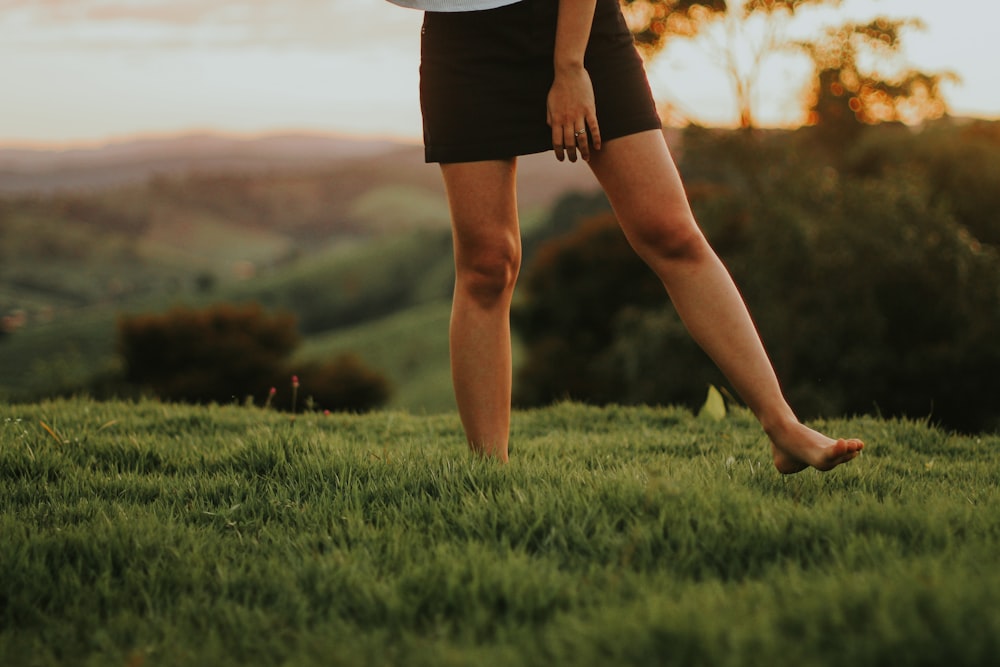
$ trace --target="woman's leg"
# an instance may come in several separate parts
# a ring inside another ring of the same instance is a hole
[[[441,165],[452,218],[456,279],[450,327],[450,351],[453,383],[459,412],[470,447],[481,454],[507,461],[512,382],[511,340],[509,312],[513,290],[520,266],[521,246],[516,201],[515,160]]]
[[[678,172],[660,131],[649,131],[605,142],[602,150],[593,153],[589,164],[608,196],[629,242],[661,279],[675,307],[693,337],[719,367],[762,424],[771,441],[774,464],[783,473],[794,473],[810,466],[826,471],[855,457],[864,446],[859,440],[834,440],[801,425],[784,398],[770,362],[743,301],[728,272],[709,245],[693,218]]]

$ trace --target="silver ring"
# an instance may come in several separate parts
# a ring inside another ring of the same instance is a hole
[[[586,132],[585,128],[584,130],[576,131],[574,133],[574,137],[578,137],[585,134]]]

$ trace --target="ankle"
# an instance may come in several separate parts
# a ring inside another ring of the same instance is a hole
[[[777,435],[788,432],[801,426],[800,420],[788,406],[783,409],[769,413],[762,413],[757,415],[758,420],[765,432],[772,438]]]

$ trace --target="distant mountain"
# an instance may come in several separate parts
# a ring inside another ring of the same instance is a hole
[[[47,195],[77,191],[94,191],[144,183],[154,176],[180,176],[199,174],[325,173],[339,182],[355,181],[360,188],[366,189],[384,183],[404,183],[442,193],[441,179],[437,169],[424,164],[422,146],[396,141],[304,134],[275,135],[249,139],[207,134],[195,134],[161,139],[141,139],[112,143],[100,147],[63,150],[8,148],[0,147],[0,195],[35,194]],[[582,162],[557,164],[550,152],[522,157],[519,162],[519,201],[525,207],[548,206],[568,191],[590,191],[597,188],[596,181]]]
[[[376,185],[381,181],[402,182],[442,192],[439,170],[423,163],[422,146],[396,141],[304,134],[275,135],[249,139],[207,134],[196,134],[162,139],[141,139],[112,143],[100,147],[63,150],[8,148],[0,147],[0,195],[35,194],[49,195],[60,192],[101,190],[146,182],[153,176],[177,176],[212,173],[325,172],[350,180],[363,179],[368,187]],[[519,164],[519,202],[529,207],[550,205],[568,190],[596,190],[596,182],[583,162],[557,164],[550,152],[520,158]]]
[[[61,150],[0,148],[0,194],[23,193],[49,193],[62,190],[101,189],[146,181],[153,174],[172,174],[192,172],[256,172],[322,166],[348,159],[376,156],[413,146],[398,142],[320,135],[298,134],[278,135],[246,139],[207,134],[198,134],[162,139],[142,139],[113,143],[94,148]]]

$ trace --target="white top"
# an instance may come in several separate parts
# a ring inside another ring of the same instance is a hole
[[[387,0],[398,6],[428,11],[445,12],[456,12],[486,10],[513,4],[521,0]]]

